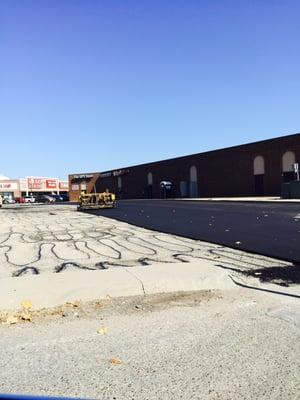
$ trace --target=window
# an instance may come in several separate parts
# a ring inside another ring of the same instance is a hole
[[[147,181],[149,186],[153,185],[153,175],[150,171],[147,176]]]
[[[121,189],[122,187],[122,178],[120,177],[118,177],[117,182],[118,189]]]
[[[190,181],[193,182],[197,182],[197,168],[194,166],[193,165],[190,169]]]
[[[295,156],[294,152],[290,151],[288,151],[283,154],[282,159],[282,174],[283,182],[287,183],[295,180],[296,179],[296,175],[293,168],[293,164],[295,163]]]
[[[256,156],[253,162],[253,171],[254,175],[263,175],[265,172],[265,162],[263,157],[261,156]]]
[[[282,169],[283,173],[288,172],[293,172],[293,165],[295,162],[295,156],[294,152],[290,151],[288,151],[284,153],[282,157]]]
[[[193,165],[190,169],[190,178],[189,193],[191,198],[195,198],[198,197],[198,191],[197,174],[197,168],[194,166]]]

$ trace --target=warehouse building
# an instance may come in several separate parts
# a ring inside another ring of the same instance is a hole
[[[300,133],[267,140],[211,151],[155,162],[108,171],[89,173],[80,173],[69,175],[70,200],[76,201],[81,191],[89,193],[103,191],[107,188],[117,194],[119,198],[129,199],[134,198],[159,198],[165,195],[172,197],[190,198],[203,197],[256,196],[280,196],[282,188],[282,183],[297,180],[297,163],[300,163]],[[169,182],[170,189],[163,193],[161,182]]]

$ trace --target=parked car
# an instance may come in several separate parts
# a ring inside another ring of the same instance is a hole
[[[54,194],[56,195],[51,195],[51,197],[52,197],[56,200],[54,201],[60,202],[65,200],[63,199],[62,195]]]
[[[34,203],[36,200],[37,199],[33,196],[25,196],[24,198],[24,202],[27,203]]]
[[[60,195],[63,199],[63,201],[69,201],[69,194],[60,194]]]
[[[3,204],[11,204],[15,203],[15,200],[10,196],[5,196],[3,199]]]
[[[25,198],[23,197],[16,197],[15,200],[15,202],[21,204],[21,203],[25,203]]]
[[[54,199],[58,202],[62,202],[69,201],[69,197],[68,194],[58,194],[54,195],[51,195],[51,197],[56,198]]]
[[[43,194],[40,194],[35,197],[35,202],[38,203],[51,203],[55,202],[55,198],[54,198],[51,196]]]

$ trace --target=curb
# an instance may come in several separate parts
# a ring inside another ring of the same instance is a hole
[[[51,273],[24,277],[5,278],[0,281],[1,288],[0,293],[0,310],[12,310],[19,309],[21,302],[27,299],[31,301],[35,310],[59,306],[68,302],[81,301],[90,301],[112,297],[120,297],[186,291],[207,290],[226,290],[236,287],[226,272],[216,267],[213,262],[205,261],[198,261],[190,263],[153,264],[149,266],[111,268],[107,270],[65,272],[58,274]]]

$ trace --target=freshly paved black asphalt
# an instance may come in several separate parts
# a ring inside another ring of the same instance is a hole
[[[108,217],[153,230],[224,245],[234,248],[291,261],[295,263],[300,263],[300,203],[283,203],[209,202],[165,200],[124,200],[119,202],[116,209],[91,211],[91,213]],[[299,214],[299,219],[294,218]]]

